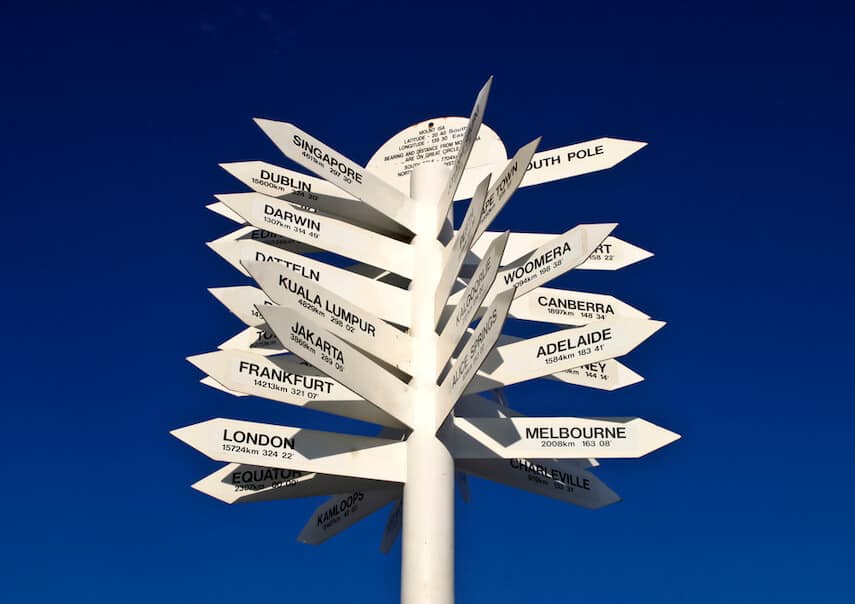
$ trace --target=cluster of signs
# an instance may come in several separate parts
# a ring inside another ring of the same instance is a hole
[[[188,357],[205,375],[202,382],[237,396],[250,395],[366,421],[382,427],[375,438],[218,418],[175,430],[173,435],[212,458],[229,464],[193,485],[197,490],[229,503],[328,495],[299,534],[299,541],[318,544],[394,501],[381,546],[387,552],[401,528],[402,486],[406,481],[407,436],[413,425],[412,355],[410,281],[417,278],[417,260],[409,243],[415,233],[445,236],[442,273],[432,301],[436,326],[436,434],[454,455],[461,482],[470,474],[592,509],[619,501],[619,497],[590,471],[598,458],[638,458],[680,437],[639,418],[527,418],[509,408],[500,389],[529,379],[544,378],[611,391],[644,379],[618,361],[664,325],[613,296],[545,287],[553,279],[573,269],[616,270],[652,255],[611,235],[617,224],[580,224],[559,235],[488,231],[491,222],[518,188],[610,168],[643,147],[645,143],[605,138],[537,153],[539,139],[526,144],[509,161],[500,138],[482,123],[491,82],[485,84],[469,118],[439,118],[410,126],[385,143],[365,168],[289,123],[255,120],[285,156],[321,178],[258,161],[222,164],[252,192],[222,195],[209,208],[242,226],[208,245],[255,284],[211,289],[211,293],[247,326],[213,352]],[[437,224],[420,225],[407,191],[408,175],[417,164],[441,160],[452,169],[440,196]],[[558,330],[525,341],[501,334],[507,317],[560,325]],[[458,230],[449,232],[448,211],[455,200],[472,198]],[[313,256],[328,251],[357,263],[342,269]]]

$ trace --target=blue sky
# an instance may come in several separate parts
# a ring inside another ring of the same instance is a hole
[[[594,513],[473,478],[473,503],[457,507],[457,594],[459,602],[852,602],[852,453],[849,431],[852,318],[853,9],[844,3],[691,3],[480,6],[247,5],[4,9],[0,25],[3,193],[7,228],[0,244],[6,264],[1,307],[7,318],[2,359],[5,370],[1,575],[8,602],[78,601],[103,602],[282,600],[396,601],[399,588],[400,544],[386,557],[378,552],[385,511],[316,549],[293,540],[319,499],[227,506],[191,490],[189,485],[220,466],[168,435],[173,428],[218,416],[343,431],[365,430],[361,425],[259,399],[237,399],[198,385],[199,373],[183,357],[211,350],[242,327],[205,289],[249,283],[203,245],[232,229],[232,224],[204,209],[213,194],[245,190],[216,163],[257,159],[292,167],[250,120],[254,117],[291,121],[363,164],[388,137],[408,125],[434,116],[466,115],[483,80],[496,76],[485,120],[512,151],[540,134],[546,149],[605,136],[647,141],[649,146],[612,170],[521,190],[494,222],[495,229],[556,233],[582,222],[620,222],[615,235],[655,252],[654,258],[616,272],[573,271],[550,286],[614,294],[669,325],[623,360],[647,380],[611,394],[539,381],[509,389],[510,403],[530,415],[641,416],[683,434],[683,440],[639,460],[606,462],[596,471],[625,501]]]

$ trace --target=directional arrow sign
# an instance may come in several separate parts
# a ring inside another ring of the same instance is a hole
[[[458,153],[446,186],[438,202],[438,223],[436,227],[437,232],[442,228],[456,192],[478,134],[483,119],[492,82],[492,75],[479,92],[472,110],[466,130],[459,148]]]
[[[601,138],[593,140],[544,151],[534,155],[522,183],[523,187],[562,179],[610,168],[644,147],[648,143],[627,140],[608,138]]]
[[[484,362],[481,373],[470,388],[468,392],[477,392],[541,377],[583,365],[620,357],[629,352],[666,324],[660,321],[628,319],[610,319],[592,323],[583,327],[567,329],[497,347]]]
[[[382,213],[324,180],[305,175],[260,161],[251,161],[220,164],[224,169],[257,192],[291,202],[303,208],[333,216],[354,224],[379,232],[403,236],[410,233]]]
[[[653,254],[641,248],[615,237],[607,237],[600,245],[595,248],[589,256],[578,268],[588,270],[616,270],[635,263],[653,256]]]
[[[222,350],[215,352],[192,356],[186,359],[228,389],[276,401],[392,427],[401,427],[401,423],[341,384],[293,355],[267,357],[252,353],[232,350]]]
[[[263,323],[256,327],[248,327],[218,346],[219,350],[232,350],[251,351],[264,356],[274,355],[288,353],[289,351],[285,349],[279,339],[266,324]]]
[[[317,253],[325,251],[319,248],[276,233],[249,225],[241,228],[234,232],[224,237],[231,237],[234,241],[247,240],[258,241],[277,248],[281,250],[285,250],[297,254],[304,254]]]
[[[392,509],[387,520],[381,542],[380,551],[386,555],[391,549],[401,532],[402,526],[402,513],[403,502],[400,498]]]
[[[261,307],[260,311],[271,328],[294,354],[299,356],[408,426],[412,425],[412,411],[408,386],[403,382],[346,342],[324,329],[320,324],[288,307]]]
[[[392,487],[395,483],[293,470],[232,463],[209,475],[192,485],[194,489],[230,504],[289,499],[317,496],[326,496],[353,490],[372,490]]]
[[[256,242],[247,240],[220,244],[215,250],[232,264],[237,266],[242,273],[249,276],[241,262],[256,261],[276,263],[282,275],[298,274],[317,283],[329,291],[347,292],[348,298],[352,303],[371,312],[377,316],[393,323],[408,326],[410,322],[410,307],[409,292],[399,287],[363,276],[354,272]]]
[[[238,397],[243,397],[248,396],[247,394],[233,390],[227,388],[209,376],[205,376],[204,378],[200,379],[200,383],[213,388],[232,395]]]
[[[395,500],[401,498],[402,491],[400,486],[378,490],[369,491],[359,489],[336,495],[330,498],[318,507],[313,513],[297,538],[302,543],[318,545],[335,536]]]
[[[273,303],[262,290],[252,286],[232,286],[234,287],[209,288],[209,292],[246,325],[251,327],[258,326],[264,323],[263,319],[256,309],[255,305],[272,305]]]
[[[540,287],[515,299],[510,311],[510,316],[520,319],[569,325],[584,325],[597,320],[603,320],[615,317],[638,319],[645,319],[649,316],[612,296]]]
[[[252,246],[267,250],[271,253],[288,252],[292,254],[306,254],[323,251],[318,249],[273,233],[250,226],[246,226],[205,244],[244,274],[247,274],[230,252],[239,243],[255,244],[256,242],[266,244],[262,246]]]
[[[513,458],[509,459],[461,459],[456,461],[456,466],[463,471],[488,480],[590,509],[598,509],[620,501],[620,497],[597,477],[583,468],[588,463],[580,463],[575,460],[533,460]]]
[[[381,438],[350,435],[219,418],[171,431],[171,434],[214,460],[330,474],[399,482],[406,482],[406,443]]]
[[[541,139],[539,137],[518,150],[491,187],[483,204],[482,211],[473,240],[477,240],[485,231],[496,216],[506,204],[519,186],[526,172],[525,170]]]
[[[414,220],[412,200],[407,196],[359,165],[291,124],[256,118],[256,122],[287,157],[329,181],[412,231],[414,226]]]
[[[436,426],[439,427],[469,384],[497,341],[515,293],[515,289],[509,289],[497,295],[477,326],[440,386],[437,404],[437,411]]]
[[[496,287],[502,288],[516,287],[518,297],[561,275],[582,263],[590,254],[617,225],[614,223],[600,224],[580,225],[553,239],[532,252],[513,261],[507,268],[503,268],[496,280]]]
[[[457,278],[461,267],[474,239],[481,215],[489,184],[490,176],[488,175],[477,188],[459,229],[455,234],[448,246],[444,267],[436,288],[434,303],[434,317],[439,318],[440,313]]]
[[[221,202],[218,201],[205,206],[207,209],[239,224],[244,224],[245,222],[243,218]]]
[[[256,193],[239,193],[241,194],[220,195],[216,197],[243,217],[252,225],[340,255],[353,258],[411,278],[414,273],[414,255],[411,247],[407,244],[328,216],[304,211],[293,204]]]
[[[247,161],[243,162],[219,163],[220,167],[253,190],[271,197],[281,198],[296,191],[333,196],[354,201],[353,197],[327,180],[307,175],[291,170],[260,161]]]
[[[639,418],[615,418],[603,419],[567,417],[561,418],[535,418],[531,417],[497,418],[467,418],[455,417],[454,454],[456,458],[507,458],[522,457],[539,459],[551,457],[564,458],[637,458],[677,440],[679,435]]]
[[[296,273],[285,273],[275,264],[262,262],[249,262],[244,265],[255,280],[279,303],[312,314],[322,326],[335,335],[400,369],[409,372],[411,363],[412,343],[407,335],[366,310],[322,287],[315,282]]]
[[[651,257],[652,253],[613,236],[605,238],[577,268],[587,270],[616,270],[645,259]],[[502,260],[503,265],[545,244],[557,236],[552,234],[511,232],[505,254]],[[472,252],[464,262],[464,272],[466,266],[473,266],[483,254],[490,242],[502,233],[487,231],[473,244]]]
[[[621,363],[613,359],[593,362],[563,371],[552,374],[548,378],[571,384],[611,391],[643,381],[643,377]]]
[[[499,260],[502,256],[507,239],[506,235],[496,239],[490,246],[462,294],[457,297],[458,303],[442,329],[437,345],[437,372],[441,371],[450,357],[492,287],[499,269]]]

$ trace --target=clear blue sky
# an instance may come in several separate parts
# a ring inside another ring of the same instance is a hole
[[[551,286],[614,294],[669,325],[624,360],[647,381],[618,392],[597,392],[553,383],[520,385],[509,391],[512,404],[531,415],[639,415],[681,433],[684,439],[641,460],[604,462],[597,472],[625,501],[595,513],[474,479],[472,504],[457,509],[457,593],[459,602],[853,602],[853,457],[850,430],[853,321],[853,10],[850,4],[649,3],[522,3],[517,7],[390,3],[382,8],[314,2],[168,8],[2,9],[0,20],[2,170],[5,215],[2,360],[4,371],[0,572],[4,602],[170,602],[301,601],[392,602],[398,597],[400,545],[386,558],[378,550],[385,511],[317,549],[293,540],[319,499],[229,506],[192,491],[188,485],[220,466],[168,435],[173,428],[218,416],[346,431],[362,426],[260,399],[237,399],[198,385],[199,373],[183,357],[211,350],[242,327],[205,289],[248,283],[203,244],[231,230],[232,224],[204,209],[213,194],[244,190],[217,162],[261,159],[293,168],[250,120],[257,116],[292,122],[360,162],[402,127],[429,117],[467,114],[479,87],[490,73],[496,75],[486,119],[512,151],[540,134],[546,149],[608,135],[651,143],[615,169],[520,191],[495,222],[495,228],[558,233],[580,222],[621,222],[615,234],[656,253],[656,257],[618,272],[570,272]]]

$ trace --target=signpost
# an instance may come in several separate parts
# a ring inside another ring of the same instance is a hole
[[[522,381],[544,378],[605,391],[626,387],[644,379],[619,361],[665,324],[611,295],[547,288],[547,283],[573,269],[618,270],[653,255],[612,235],[616,223],[580,224],[560,234],[496,232],[486,230],[517,189],[613,167],[646,145],[608,137],[538,152],[539,137],[509,158],[498,135],[482,123],[493,78],[481,88],[469,118],[447,117],[420,122],[391,137],[364,167],[289,123],[257,118],[256,122],[286,156],[316,176],[256,160],[221,165],[252,191],[222,195],[207,208],[242,226],[207,245],[260,287],[243,284],[209,290],[245,327],[214,351],[187,358],[205,374],[202,383],[242,399],[247,410],[256,396],[384,426],[376,438],[230,419],[216,418],[172,431],[173,435],[209,457],[227,464],[192,487],[227,504],[326,496],[297,536],[302,543],[320,544],[377,511],[392,504],[379,549],[387,553],[401,535],[403,604],[450,604],[454,599],[454,489],[469,501],[469,474],[590,509],[600,509],[621,499],[593,473],[598,458],[637,458],[676,440],[680,435],[638,418],[527,417],[509,408],[504,389]],[[501,333],[507,317],[553,327],[545,334],[525,339]],[[454,202],[472,198],[457,231],[453,230]],[[324,251],[353,260],[352,267],[329,263]],[[495,400],[473,394],[490,392]]]

